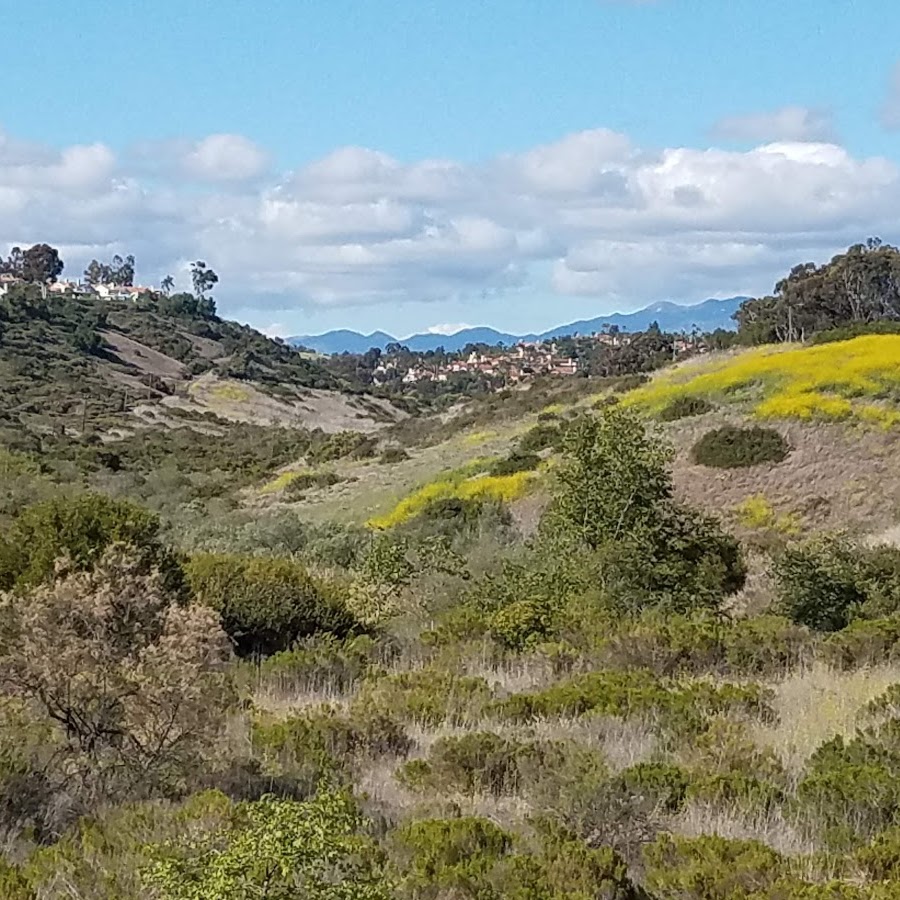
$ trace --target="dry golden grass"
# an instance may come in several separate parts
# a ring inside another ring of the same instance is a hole
[[[836,424],[786,422],[777,426],[793,448],[789,456],[779,464],[727,470],[709,468],[692,463],[689,450],[704,433],[725,424],[745,425],[747,420],[736,411],[722,411],[695,419],[680,420],[664,430],[677,452],[672,474],[678,498],[721,517],[740,537],[758,538],[758,531],[742,523],[741,508],[748,498],[763,496],[780,519],[790,519],[800,531],[850,528],[866,534],[883,532],[897,523],[900,504],[900,434]]]
[[[765,844],[786,857],[804,857],[813,854],[820,848],[785,818],[779,810],[752,813],[743,811],[737,807],[729,808],[701,803],[688,803],[682,811],[667,823],[674,834],[692,838],[707,835],[716,835],[729,840],[755,840]],[[805,871],[796,874],[808,875]]]
[[[848,672],[838,671],[817,663],[809,669],[792,674],[771,686],[774,691],[773,705],[778,716],[777,722],[769,725],[758,723],[751,727],[751,733],[758,746],[773,750],[790,771],[798,772],[813,752],[825,742],[839,735],[848,736],[854,733],[858,725],[859,714],[863,707],[893,684],[900,682],[900,666],[885,666]]]

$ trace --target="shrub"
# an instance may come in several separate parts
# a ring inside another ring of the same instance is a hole
[[[198,833],[186,832],[179,840],[150,849],[154,860],[145,873],[146,884],[164,900],[188,900],[217,897],[243,898],[256,897],[365,898],[369,900],[389,900],[394,894],[383,870],[381,855],[373,841],[363,833],[364,823],[353,801],[344,793],[321,791],[314,799],[303,802],[268,798],[238,805],[233,818],[221,827]]]
[[[191,588],[200,601],[219,611],[223,626],[242,656],[262,656],[290,648],[298,639],[320,632],[327,632],[343,638],[360,629],[359,624],[343,603],[330,595],[323,584],[312,579],[303,567],[289,560],[208,554],[195,556],[188,563],[186,569]]]
[[[793,620],[820,631],[840,631],[855,617],[889,617],[900,610],[900,549],[888,547],[867,548],[858,545],[839,535],[827,535],[787,549],[775,560],[774,571],[780,608]]]
[[[347,480],[333,472],[325,471],[311,472],[293,473],[296,475],[286,484],[285,493],[287,498],[292,499],[303,496],[309,490],[313,488],[326,488]]]
[[[342,641],[330,634],[320,634],[301,640],[290,650],[278,652],[261,661],[259,668],[259,680],[265,689],[293,696],[306,692],[345,693],[351,690],[369,671],[376,662],[390,655],[389,648],[379,644],[366,634]]]
[[[159,572],[142,573],[141,562],[112,546],[91,572],[79,572],[7,597],[0,608],[0,630],[5,638],[0,656],[0,684],[27,700],[55,730],[62,748],[56,763],[70,774],[78,770],[102,798],[121,782],[129,790],[163,784],[171,790],[190,769],[201,766],[219,732],[232,692],[224,670],[229,654],[226,638],[211,611],[196,604],[185,606],[166,590]]]
[[[407,451],[403,448],[399,446],[389,446],[383,450],[378,461],[383,464],[390,465],[398,463],[409,459],[410,457]]]
[[[560,449],[563,437],[563,430],[557,425],[546,422],[542,422],[530,429],[521,437],[518,443],[518,452],[523,454],[534,453],[549,449]]]
[[[363,757],[381,758],[406,755],[413,745],[401,725],[389,716],[377,711],[355,710],[353,715],[347,715],[332,707],[324,706],[274,721],[258,720],[254,723],[252,736],[254,748],[267,763],[267,771],[292,775],[308,775],[311,788],[317,781],[307,774],[311,765],[317,777],[325,771],[340,769]]]
[[[518,450],[512,452],[508,457],[499,460],[492,464],[489,470],[489,474],[495,476],[504,476],[526,471],[532,471],[540,465],[541,459],[537,454],[523,452]]]
[[[607,665],[617,668],[645,668],[659,675],[669,675],[680,672],[701,672],[716,668],[721,664],[724,655],[725,625],[719,617],[702,612],[691,616],[667,613],[659,610],[648,610],[635,619],[624,622],[608,637],[604,639],[599,649],[600,654]]]
[[[900,615],[888,618],[868,620],[855,620],[841,630],[830,634],[820,646],[820,655],[828,664],[847,670],[883,664],[884,662],[896,660],[900,654]]]
[[[797,810],[817,829],[832,848],[844,850],[860,844],[885,829],[900,824],[900,755],[876,735],[859,735],[848,742],[839,736],[824,744],[810,758],[805,775],[797,785],[795,799]]]
[[[669,812],[676,812],[682,807],[690,782],[690,776],[682,769],[677,766],[664,763],[640,763],[621,772],[617,780],[629,793],[646,799]]]
[[[417,890],[451,889],[471,884],[473,880],[481,880],[512,847],[513,837],[486,819],[471,817],[452,819],[436,819],[415,821],[400,828],[391,835],[391,842],[398,865],[405,874],[404,883],[412,897],[418,896]]]
[[[646,884],[651,892],[663,897],[676,897],[694,900],[750,900],[774,895],[774,889],[779,881],[789,874],[788,864],[777,852],[759,842],[746,840],[729,840],[722,837],[709,835],[696,838],[686,838],[662,835],[645,850]]]
[[[714,405],[704,398],[699,396],[681,396],[672,401],[658,413],[658,418],[662,421],[669,422],[691,417],[703,415],[714,410]]]
[[[756,426],[749,428],[743,428],[735,426],[725,426],[718,429],[708,432],[696,442],[692,450],[692,458],[696,464],[717,468],[734,468],[781,462],[788,456],[791,448],[781,434],[773,429]]]
[[[113,543],[127,544],[136,552],[145,572],[154,567],[159,569],[169,590],[183,590],[183,577],[177,560],[159,538],[160,521],[154,514],[132,503],[96,494],[84,494],[72,498],[58,497],[27,508],[18,516],[0,544],[0,589],[35,585],[52,577],[59,558],[66,557],[71,567],[83,571],[93,566]]]
[[[400,828],[390,836],[396,866],[403,872],[400,896],[415,899],[429,897],[476,897],[480,900],[535,900],[639,900],[643,895],[629,880],[625,863],[613,850],[605,847],[593,849],[564,828],[542,823],[535,851],[517,850],[513,836],[484,818],[466,817],[453,819],[418,821]]]
[[[456,725],[477,721],[483,717],[492,699],[492,693],[484,678],[456,675],[431,669],[423,669],[366,680],[354,702],[354,708],[382,711],[404,722],[435,726],[445,723]]]
[[[767,704],[765,691],[758,685],[713,684],[699,681],[682,684],[656,677],[644,670],[635,669],[626,671],[615,670],[592,672],[561,681],[539,692],[517,694],[496,704],[497,714],[516,722],[545,717],[580,716],[587,714],[621,717],[658,718],[666,728],[690,732],[702,729],[706,717],[728,713],[741,713],[767,717],[772,714]]]
[[[477,732],[465,735],[441,738],[432,746],[426,762],[416,760],[400,771],[401,780],[419,789],[435,790],[439,792],[458,791],[465,794],[488,793],[498,796],[514,792],[518,781],[517,756],[522,750],[523,745],[490,732]]]
[[[738,619],[724,632],[724,646],[725,660],[729,671],[739,674],[769,676],[782,674],[797,667],[812,657],[814,650],[814,639],[805,627],[796,625],[788,619],[774,615]]]

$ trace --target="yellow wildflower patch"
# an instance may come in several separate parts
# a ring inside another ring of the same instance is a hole
[[[863,335],[851,340],[806,347],[795,346],[754,348],[735,356],[666,372],[622,398],[624,404],[645,408],[649,412],[658,412],[678,397],[701,396],[723,402],[749,402],[756,416],[767,419],[834,420],[853,419],[890,428],[900,423],[900,414],[887,405],[860,402],[867,399],[889,399],[900,395],[900,335]]]
[[[270,494],[279,492],[285,489],[303,473],[300,471],[287,471],[280,474],[260,488],[260,494]]]
[[[367,522],[368,527],[381,530],[388,529],[404,523],[416,516],[433,501],[453,498],[467,500],[494,500],[502,502],[510,502],[522,496],[536,477],[536,472],[527,471],[502,476],[448,477],[424,485],[402,500],[386,515],[373,518]]]

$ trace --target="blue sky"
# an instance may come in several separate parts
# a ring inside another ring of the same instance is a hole
[[[155,3],[35,0],[4,11],[3,90],[0,127],[0,246],[46,239],[62,246],[75,273],[93,255],[133,251],[146,280],[183,271],[186,260],[202,255],[222,274],[220,307],[259,326],[291,334],[343,326],[406,333],[431,326],[470,323],[525,330],[671,297],[682,301],[769,289],[775,276],[799,254],[821,255],[875,232],[890,240],[900,189],[900,5],[872,0],[725,3],[720,0],[464,0],[314,0],[159,0]]]

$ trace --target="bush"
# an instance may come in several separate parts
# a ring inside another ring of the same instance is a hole
[[[411,823],[394,832],[391,837],[395,863],[403,874],[399,896],[416,900],[421,898],[468,897],[490,900],[638,900],[644,895],[629,880],[625,863],[613,850],[605,847],[594,849],[565,829],[542,823],[535,841],[538,845],[533,851],[517,850],[514,837],[486,819],[466,817],[446,820],[427,820]]]
[[[699,681],[682,684],[676,681],[658,678],[645,670],[636,669],[627,671],[596,671],[558,682],[539,692],[517,694],[495,704],[496,712],[505,719],[519,722],[548,717],[580,716],[588,714],[626,718],[653,718],[669,729],[681,732],[695,732],[703,728],[707,717],[729,713],[743,713],[767,718],[771,716],[765,691],[758,685],[713,684]]]
[[[348,480],[330,471],[321,471],[317,472],[306,472],[296,473],[286,486],[285,491],[286,497],[290,499],[301,497],[309,490],[313,488],[326,488],[346,480]]]
[[[457,725],[479,721],[485,714],[493,698],[490,688],[483,678],[456,675],[431,669],[423,669],[366,680],[354,702],[354,708],[378,711],[395,716],[402,722],[435,726],[445,723]]]
[[[880,665],[889,661],[895,661],[900,655],[900,615],[888,618],[868,620],[855,620],[840,631],[830,634],[822,644],[820,650],[821,657],[829,664],[844,670]]]
[[[499,460],[492,464],[488,471],[489,475],[498,476],[512,475],[519,472],[535,470],[541,464],[541,458],[536,454],[515,450],[508,457]]]
[[[888,547],[869,548],[858,545],[839,535],[827,535],[787,549],[775,560],[774,573],[781,611],[794,621],[820,631],[835,632],[844,628],[856,617],[884,618],[900,611],[900,549]]]
[[[812,657],[814,650],[814,639],[806,628],[795,624],[788,619],[773,614],[740,619],[724,632],[725,660],[729,671],[738,674],[765,676],[781,675],[797,667]]]
[[[474,732],[465,735],[440,738],[432,747],[426,760],[415,760],[400,769],[399,776],[406,784],[417,789],[448,793],[457,792],[469,795],[483,793],[501,796],[525,791],[539,780],[542,772],[559,767],[566,755],[566,748],[560,744],[545,742],[523,742],[503,737],[492,732]]]
[[[156,515],[132,503],[96,494],[85,494],[70,498],[60,497],[26,508],[15,520],[12,526],[0,540],[0,590],[35,585],[50,578],[59,559],[64,556],[77,571],[91,569],[109,546],[115,543],[127,544],[137,554],[145,572],[158,567],[168,590],[183,592],[183,576],[176,557],[159,539],[160,521]]]
[[[748,900],[774,896],[774,889],[779,881],[789,874],[788,864],[778,853],[758,841],[730,840],[716,836],[685,838],[661,835],[654,844],[647,847],[644,857],[647,872],[646,885],[651,892],[662,897],[677,897],[686,900]]]
[[[413,745],[401,725],[389,716],[377,711],[356,710],[353,715],[347,715],[332,707],[324,706],[283,719],[255,721],[252,734],[254,749],[265,760],[267,773],[305,777],[309,787],[314,787],[323,773],[338,771],[365,757],[380,759],[406,755]]]
[[[662,421],[669,422],[691,417],[703,415],[714,410],[714,405],[704,398],[697,396],[683,396],[675,399],[658,413],[658,418]]]
[[[529,429],[520,439],[518,445],[518,452],[524,454],[535,453],[548,449],[560,449],[563,437],[563,430],[557,425],[543,422]]]
[[[208,554],[195,556],[187,564],[186,569],[191,588],[200,601],[219,611],[223,626],[234,643],[237,652],[243,656],[263,656],[288,649],[301,638],[325,631],[343,639],[362,628],[344,604],[330,595],[326,586],[310,577],[305,568],[289,560]]]
[[[887,828],[900,824],[900,754],[872,736],[860,735],[849,742],[838,736],[823,745],[810,758],[805,775],[797,785],[795,803],[798,810],[833,849],[843,850],[860,844]]]
[[[786,440],[774,429],[755,426],[750,428],[743,428],[735,426],[726,426],[706,433],[692,448],[692,458],[696,464],[717,468],[731,468],[748,467],[768,463],[780,463],[787,457],[791,449]]]
[[[379,458],[379,462],[386,465],[391,465],[410,459],[408,452],[404,448],[397,446],[391,446],[384,449]]]

